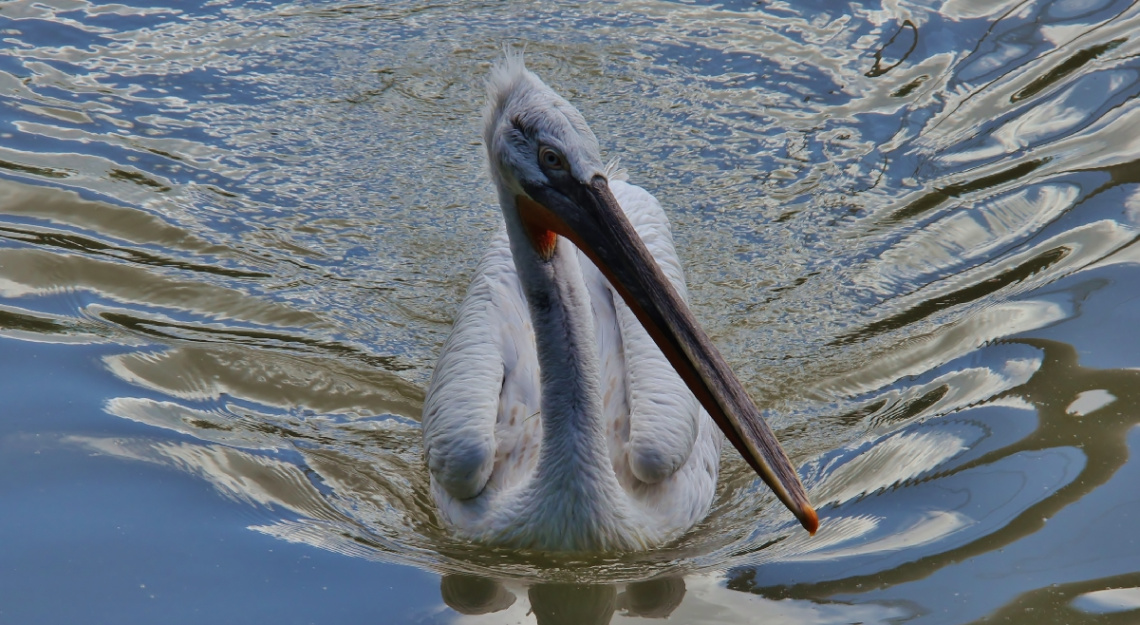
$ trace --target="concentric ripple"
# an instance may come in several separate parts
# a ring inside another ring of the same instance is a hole
[[[12,414],[0,437],[17,465],[43,441],[153,475],[188,475],[249,516],[247,535],[372,562],[390,577],[410,566],[439,576],[441,609],[414,622],[583,622],[670,617],[682,622],[751,622],[760,614],[790,622],[960,622],[1046,611],[1063,620],[1135,610],[1136,552],[1110,532],[1136,521],[1130,453],[1140,410],[1137,319],[1140,152],[1140,7],[1109,1],[887,3],[841,7],[824,2],[727,2],[711,6],[648,0],[586,4],[214,1],[101,5],[86,0],[0,1],[0,360],[8,370]],[[418,418],[431,368],[483,247],[499,225],[479,140],[482,79],[505,43],[525,47],[528,65],[582,110],[610,156],[660,199],[671,217],[696,313],[785,441],[825,519],[818,536],[807,537],[738,458],[723,457],[721,489],[710,517],[674,544],[647,554],[562,556],[491,549],[454,540],[436,519],[421,458]],[[35,418],[54,394],[75,407],[66,421]]]

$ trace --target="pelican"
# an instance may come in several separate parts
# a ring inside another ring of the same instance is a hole
[[[484,116],[484,142],[505,225],[480,263],[430,381],[423,412],[423,439],[432,492],[444,522],[459,536],[486,544],[550,551],[643,551],[679,535],[706,516],[714,494],[722,441],[726,437],[809,532],[819,525],[795,470],[748,395],[687,307],[685,281],[664,211],[654,197],[602,163],[598,142],[579,111],[526,68],[520,54],[509,52],[490,72]]]

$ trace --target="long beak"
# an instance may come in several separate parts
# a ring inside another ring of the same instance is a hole
[[[586,254],[603,273],[646,329],[672,365],[740,454],[809,532],[814,534],[820,523],[793,466],[771,430],[730,368],[663,273],[622,211],[603,176],[597,175],[587,184],[574,181],[560,185],[557,190],[547,187],[527,189],[536,202],[526,202],[524,218],[534,228],[552,231],[567,238]],[[551,211],[547,207],[568,202],[576,205],[576,210]]]

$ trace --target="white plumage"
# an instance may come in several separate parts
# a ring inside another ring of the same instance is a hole
[[[485,542],[546,549],[642,549],[658,544],[692,526],[706,515],[715,489],[722,436],[639,323],[591,261],[575,249],[569,263],[579,266],[581,289],[588,294],[593,352],[581,368],[595,376],[601,407],[600,422],[606,446],[605,466],[573,466],[576,458],[568,459],[567,474],[592,473],[604,492],[575,499],[575,488],[561,493],[535,487],[534,481],[542,442],[541,387],[533,327],[505,233],[501,231],[482,260],[441,355],[425,402],[424,433],[434,495],[445,521],[465,536]],[[685,294],[684,279],[665,214],[655,199],[639,187],[612,180],[613,193],[676,288]]]
[[[578,197],[589,184],[604,187],[623,213],[673,289],[682,308],[687,288],[664,211],[650,193],[616,178],[601,165],[597,142],[577,110],[524,68],[520,56],[508,54],[488,79],[485,141],[506,224],[480,263],[434,373],[424,406],[423,435],[432,491],[444,521],[460,535],[485,543],[548,550],[642,550],[679,535],[706,515],[714,494],[723,435],[635,314],[618,291],[585,252],[557,233],[577,237]]]

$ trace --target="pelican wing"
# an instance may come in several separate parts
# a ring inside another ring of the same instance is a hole
[[[592,263],[582,253],[581,261],[593,301],[601,361],[604,410],[619,440],[610,446],[619,467],[625,465],[640,482],[656,484],[671,476],[688,461],[698,434],[701,411],[699,403],[635,316]],[[674,247],[668,219],[657,200],[642,188],[614,179],[610,188],[634,228],[681,297],[688,299],[684,275]]]
[[[500,232],[480,264],[458,313],[452,332],[443,348],[427,392],[422,427],[427,464],[434,479],[451,497],[469,499],[481,493],[491,477],[497,448],[496,425],[507,368],[503,351],[517,352],[516,338],[533,343],[532,331],[505,232]],[[512,333],[525,336],[512,338]]]

